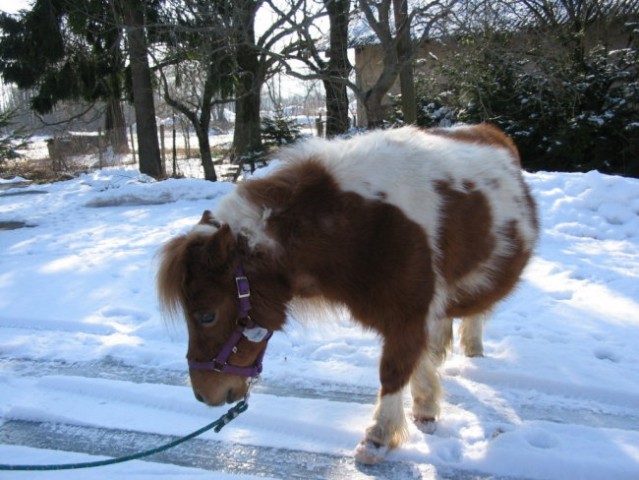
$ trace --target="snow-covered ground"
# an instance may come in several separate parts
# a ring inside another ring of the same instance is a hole
[[[256,478],[422,478],[639,479],[639,180],[590,174],[542,173],[526,175],[539,204],[544,235],[517,291],[500,305],[486,331],[486,357],[468,359],[456,348],[440,371],[447,395],[437,432],[426,436],[411,426],[409,442],[377,467],[359,467],[350,456],[369,420],[376,396],[379,339],[351,323],[346,315],[302,325],[291,323],[285,332],[276,334],[268,347],[262,381],[254,390],[248,410],[218,434],[210,432],[161,457],[86,471],[37,473],[0,472],[0,478],[186,479],[197,478],[243,479]],[[159,314],[154,287],[157,250],[162,243],[189,228],[234,185],[192,179],[155,182],[130,169],[115,167],[60,183],[19,188],[0,182],[0,464],[62,463],[91,460],[143,450],[198,429],[221,415],[227,408],[211,409],[195,401],[188,383],[185,360],[186,334],[182,326],[165,324]]]

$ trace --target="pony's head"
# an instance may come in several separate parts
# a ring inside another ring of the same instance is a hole
[[[255,324],[247,313],[250,308],[248,284],[243,274],[236,238],[228,225],[220,225],[207,210],[192,231],[169,241],[160,251],[161,261],[157,276],[159,300],[164,312],[173,317],[183,314],[187,327],[189,338],[187,356],[191,381],[196,398],[210,405],[218,405],[240,399],[246,395],[249,387],[248,379],[257,375],[261,369],[261,359],[271,332]]]

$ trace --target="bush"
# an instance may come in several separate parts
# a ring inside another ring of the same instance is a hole
[[[16,110],[6,110],[4,111],[0,111],[0,171],[2,170],[7,160],[19,157],[17,150],[26,146],[26,137],[18,130],[10,129],[13,124],[13,119],[16,114]]]
[[[418,83],[419,124],[426,126],[444,125],[456,122],[472,123],[490,121],[498,125],[514,138],[520,150],[524,167],[533,170],[585,171],[598,168],[602,172],[639,176],[639,53],[635,48],[610,51],[597,47],[587,53],[582,63],[577,64],[567,55],[545,55],[532,49],[523,55],[477,42],[481,47],[462,50],[449,58],[432,75],[422,77]],[[443,85],[440,78],[446,78],[442,94],[435,91]]]

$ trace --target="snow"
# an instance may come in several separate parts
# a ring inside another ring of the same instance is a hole
[[[345,312],[334,312],[305,325],[292,322],[269,342],[262,381],[250,398],[250,409],[219,433],[207,432],[201,439],[217,447],[206,450],[213,460],[222,446],[258,453],[277,449],[264,471],[262,461],[243,469],[230,466],[235,457],[218,458],[214,473],[198,465],[139,461],[87,471],[37,473],[38,478],[148,479],[163,476],[174,479],[211,478],[232,479],[293,478],[300,467],[309,473],[328,462],[335,478],[389,478],[428,478],[639,479],[639,184],[639,180],[592,173],[540,173],[525,175],[539,204],[543,233],[538,250],[516,292],[499,305],[485,332],[486,357],[468,359],[456,347],[440,371],[446,394],[438,429],[433,435],[424,435],[411,425],[409,443],[387,456],[393,470],[355,470],[349,457],[370,420],[378,384],[379,338],[352,323]],[[182,325],[166,324],[160,316],[154,288],[156,252],[165,240],[185,231],[235,185],[191,179],[156,182],[131,168],[110,168],[60,183],[23,187],[23,179],[14,179],[15,189],[5,180],[0,195],[0,225],[23,224],[27,227],[0,231],[0,463],[64,463],[104,458],[100,434],[183,436],[218,418],[226,408],[211,409],[195,401],[188,383],[185,360],[186,334]],[[59,444],[41,445],[34,436],[19,440],[12,432],[29,424],[59,433]],[[73,449],[72,429],[86,431],[96,450]],[[0,471],[0,478],[36,478],[31,474]],[[287,456],[302,455],[310,464],[302,467]],[[141,441],[136,450],[150,448]],[[411,412],[408,394],[404,406]]]

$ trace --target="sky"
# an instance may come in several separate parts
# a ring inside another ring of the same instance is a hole
[[[32,0],[0,0],[0,11],[11,13],[17,13],[20,9],[24,9],[32,4]]]

